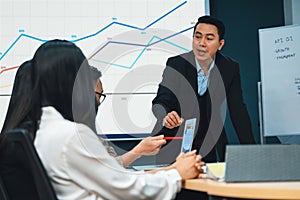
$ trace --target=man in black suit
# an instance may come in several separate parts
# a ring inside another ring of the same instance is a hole
[[[197,122],[196,132],[193,143],[193,149],[197,149],[202,156],[205,162],[209,162],[224,161],[225,153],[225,147],[228,142],[224,127],[225,110],[223,106],[227,104],[232,122],[241,144],[251,144],[255,143],[250,120],[245,104],[243,100],[240,77],[239,64],[230,58],[225,56],[218,52],[223,47],[225,30],[224,24],[218,19],[208,16],[204,16],[199,18],[194,28],[193,39],[193,51],[169,58],[163,74],[163,79],[159,86],[157,94],[153,101],[152,111],[158,120],[152,134],[162,133],[168,136],[177,136],[183,133],[181,125],[185,119],[196,118]],[[171,152],[169,148],[165,155]]]

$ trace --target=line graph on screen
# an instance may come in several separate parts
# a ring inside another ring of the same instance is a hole
[[[194,22],[198,17],[206,13],[205,8],[205,0],[116,0],[112,1],[98,0],[45,0],[41,1],[33,0],[24,1],[20,0],[5,0],[0,2],[0,22],[1,26],[0,39],[0,96],[2,116],[0,116],[0,127],[1,127],[7,107],[13,84],[14,77],[19,65],[25,61],[31,59],[35,51],[42,43],[55,38],[68,40],[73,42],[82,49],[84,53],[89,59],[90,64],[100,69],[103,74],[102,81],[106,91],[112,97],[116,94],[122,94],[135,102],[134,98],[129,98],[129,94],[148,94],[152,97],[156,91],[161,75],[167,57],[180,53],[186,52],[191,49],[191,39]],[[144,79],[143,83],[136,81],[138,85],[133,86],[134,81],[124,81],[124,77],[132,77],[127,73],[131,73],[140,79]],[[132,118],[133,124],[144,127],[150,123],[142,117],[144,123],[136,122]],[[136,118],[140,118],[138,114],[129,114]],[[147,80],[152,76],[156,76],[155,80]],[[116,131],[102,130],[104,132],[114,133]],[[155,70],[146,66],[156,66]],[[112,106],[108,103],[105,110]],[[145,66],[149,70],[142,70]],[[122,128],[119,132],[124,132]],[[116,127],[119,125],[111,125]]]

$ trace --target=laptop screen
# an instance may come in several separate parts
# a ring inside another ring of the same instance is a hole
[[[300,145],[287,145],[270,144],[266,145],[227,145],[226,150],[226,155],[225,182],[242,182],[275,181],[291,181],[300,180]]]

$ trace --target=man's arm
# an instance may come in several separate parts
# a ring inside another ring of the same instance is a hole
[[[162,77],[162,81],[159,85],[159,86],[156,97],[153,99],[152,104],[152,111],[154,115],[157,119],[157,122],[152,132],[154,135],[161,132],[165,132],[161,130],[166,128],[162,127],[165,125],[166,120],[168,120],[172,124],[172,120],[168,118],[168,119],[164,120],[168,114],[174,111],[178,114],[177,115],[173,115],[173,119],[175,116],[175,120],[173,122],[173,126],[170,125],[169,128],[173,128],[178,126],[178,125],[182,120],[178,119],[180,115],[180,111],[179,113],[180,108],[179,103],[175,94],[180,84],[176,78],[177,75],[178,77],[178,72],[174,69],[174,65],[177,63],[172,59],[168,59],[166,68],[164,70]]]

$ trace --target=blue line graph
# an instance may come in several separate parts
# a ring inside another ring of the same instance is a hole
[[[135,26],[128,24],[117,22],[112,22],[106,26],[95,33],[76,39],[72,40],[68,40],[75,43],[76,42],[90,38],[96,36],[113,25],[117,25],[126,27],[137,30],[141,30],[142,31],[147,29],[167,16],[174,12],[187,3],[187,1],[185,1],[183,2],[172,9],[165,14],[160,17],[152,22],[148,25],[143,28]],[[16,44],[22,37],[25,37],[42,42],[46,42],[49,40],[42,39],[37,37],[22,33],[16,39],[8,48],[9,49],[5,50],[3,54],[1,55],[0,60],[1,61],[7,54]]]
[[[90,59],[103,49],[110,44],[121,44],[125,45],[124,44],[135,46],[140,46],[144,47],[146,45],[144,44],[129,43],[121,42],[110,41],[106,43],[100,48],[89,57],[89,59]],[[193,28],[194,27],[190,27],[188,28],[183,30],[164,38],[157,41],[151,44],[148,41],[148,45],[147,43],[146,48],[150,46],[160,42],[168,39],[175,36],[185,32]]]
[[[97,52],[92,55],[90,59],[97,62],[119,67],[129,69],[133,68],[136,63],[140,58],[147,48],[156,44],[160,42],[164,42],[169,44],[173,46],[183,50],[187,52],[190,50],[171,42],[166,39],[168,39],[182,33],[192,29],[194,27],[190,27],[188,28],[183,30],[177,33],[176,33],[164,38],[161,38],[157,36],[153,36],[146,45],[138,44],[134,43],[130,43],[120,42],[110,41],[103,45]],[[116,44],[125,45],[138,46],[142,46],[144,47],[141,51],[140,53],[130,66],[120,65],[121,64],[112,63],[95,59],[92,59],[92,57],[96,55],[99,51],[103,50],[109,44]],[[158,41],[152,43],[152,42],[154,39],[158,39]]]

